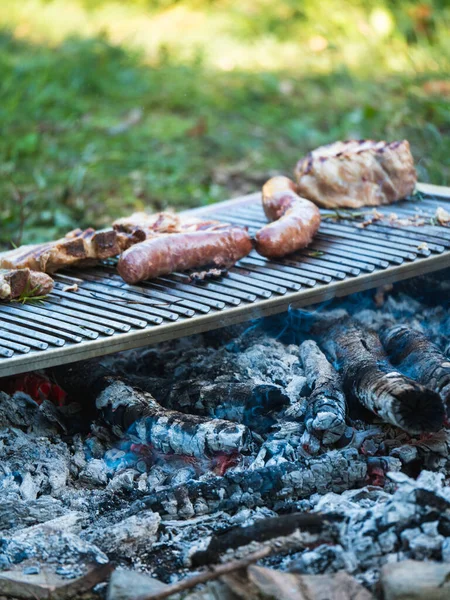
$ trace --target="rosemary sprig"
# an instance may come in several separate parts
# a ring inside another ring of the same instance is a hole
[[[333,211],[328,213],[322,213],[322,217],[326,219],[330,219],[338,221],[339,220],[356,220],[360,218],[368,216],[371,213],[363,212],[357,212],[343,211],[337,209]]]
[[[26,287],[19,296],[11,300],[11,302],[23,304],[41,304],[45,299],[47,295],[36,295],[36,293],[39,289],[39,286],[34,287],[36,288],[30,289],[29,282]]]

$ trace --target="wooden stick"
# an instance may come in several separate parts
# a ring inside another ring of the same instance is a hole
[[[242,559],[234,560],[224,564],[220,564],[212,566],[210,571],[206,571],[202,573],[167,586],[163,591],[159,591],[149,595],[141,600],[162,600],[173,595],[192,588],[198,585],[218,578],[222,576],[247,567],[257,561],[269,555],[273,550],[269,547],[265,547]]]

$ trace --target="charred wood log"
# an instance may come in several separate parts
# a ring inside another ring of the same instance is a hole
[[[308,385],[312,391],[307,400],[306,412],[303,416],[307,432],[326,445],[334,444],[342,437],[346,428],[346,402],[340,376],[321,351],[316,342],[309,339],[300,345],[300,355],[306,375]],[[296,417],[301,416],[296,414],[296,405],[286,411],[286,416]]]
[[[251,381],[243,382],[230,381],[230,382],[190,379],[175,382],[163,377],[151,377],[147,375],[129,372],[131,365],[126,364],[119,369],[119,378],[126,381],[133,387],[149,393],[165,408],[189,414],[221,419],[243,424],[259,433],[265,433],[276,421],[274,413],[281,410],[289,404],[289,399],[283,392],[282,387],[271,384],[255,384]],[[52,376],[69,395],[71,400],[81,401],[86,405],[94,405],[98,395],[110,385],[117,378],[102,362],[90,360],[55,368],[51,371]],[[123,412],[123,408],[117,413],[115,426],[121,426],[120,436],[139,416],[133,416],[131,410],[127,411],[126,423],[119,423],[120,416]],[[153,364],[157,358],[151,355]]]
[[[401,370],[439,394],[447,406],[448,411],[450,407],[450,361],[441,350],[422,333],[403,325],[397,325],[382,331],[381,340],[393,364]]]
[[[105,420],[112,426],[115,433],[120,436],[127,432],[138,437],[142,444],[149,444],[154,450],[167,454],[177,454],[186,456],[201,457],[209,456],[221,452],[227,453],[240,452],[246,448],[249,442],[250,434],[246,426],[219,419],[212,419],[195,415],[189,415],[176,411],[167,409],[158,404],[151,394],[132,387],[116,379],[97,396],[96,405]]]
[[[272,384],[255,384],[251,382],[220,381],[216,382],[196,380],[185,380],[174,383],[163,404],[169,408],[199,415],[223,419],[244,424],[259,433],[265,433],[277,421],[272,414],[289,404],[289,398],[285,395],[280,387]]]
[[[412,434],[419,434],[423,432],[435,432],[442,428],[444,419],[444,408],[440,396],[434,391],[398,372],[389,362],[378,335],[374,332],[365,328],[350,317],[344,315],[324,330],[319,331],[319,338],[322,345],[338,364],[343,380],[344,392],[349,400],[356,400],[383,420],[401,428]]]
[[[299,530],[306,532],[311,536],[315,536],[315,544],[320,539],[323,543],[322,532],[329,533],[331,516],[325,517],[319,514],[305,513],[294,513],[258,520],[253,525],[234,527],[216,535],[211,538],[206,548],[195,552],[190,558],[191,565],[195,567],[207,565],[219,561],[221,555],[228,551],[249,545],[255,542],[261,543],[284,536],[288,536]],[[331,541],[331,535],[329,535],[327,541]]]
[[[287,500],[291,502],[308,497],[314,493],[341,492],[363,485],[367,474],[367,460],[354,449],[347,449],[342,451],[332,451],[319,458],[312,458],[305,461],[286,462],[274,467],[265,467],[251,471],[231,471],[220,477],[212,477],[205,480],[190,480],[186,484],[175,487],[168,487],[150,494],[135,502],[129,509],[129,514],[135,514],[141,510],[149,508],[162,514],[178,518],[190,518],[196,515],[208,514],[219,510],[232,511],[245,507],[274,506],[281,504]]]

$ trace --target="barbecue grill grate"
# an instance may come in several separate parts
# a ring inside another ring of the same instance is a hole
[[[116,274],[112,262],[88,269],[66,270],[56,274],[55,289],[45,302],[37,304],[0,304],[0,377],[27,371],[76,361],[204,331],[287,310],[289,306],[299,307],[370,288],[450,266],[450,229],[432,223],[436,208],[440,206],[450,212],[450,189],[420,184],[423,200],[402,202],[393,206],[377,208],[384,215],[394,212],[402,218],[424,215],[428,224],[418,227],[376,222],[363,229],[351,220],[324,221],[312,245],[307,249],[285,259],[270,261],[253,252],[219,279],[200,282],[191,281],[188,275],[179,273],[136,285],[128,285]],[[248,226],[251,234],[266,223],[260,201],[260,193],[189,212],[198,215],[209,215],[225,221]],[[78,291],[69,291],[75,283]]]

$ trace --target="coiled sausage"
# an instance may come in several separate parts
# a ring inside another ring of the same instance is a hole
[[[288,177],[278,176],[270,179],[263,187],[263,208],[268,219],[272,222],[260,229],[255,236],[255,245],[257,252],[263,256],[271,258],[282,257],[309,245],[319,228],[321,220],[320,212],[316,205],[296,193],[296,186]]]

